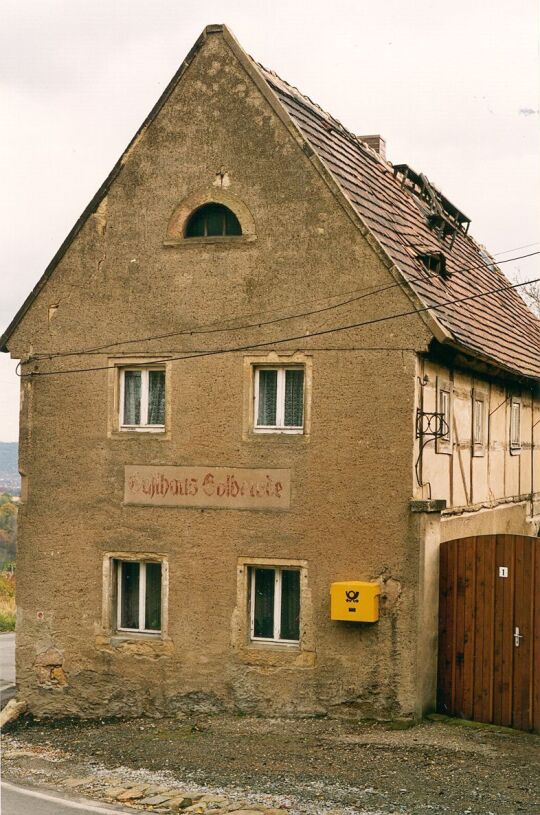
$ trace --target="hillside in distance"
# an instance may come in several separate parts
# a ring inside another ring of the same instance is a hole
[[[18,442],[0,442],[0,493],[6,492],[12,495],[20,495],[20,476],[18,470]]]

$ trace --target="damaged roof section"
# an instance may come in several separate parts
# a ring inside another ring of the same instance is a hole
[[[450,236],[450,249],[452,249],[457,230],[462,229],[466,235],[470,224],[470,219],[454,206],[429,180],[424,174],[418,174],[406,164],[392,166],[394,173],[401,181],[401,186],[404,187],[424,205],[426,220],[429,227],[433,230],[444,240]]]
[[[258,66],[265,79],[315,152],[332,175],[361,218],[426,307],[436,309],[435,314],[458,348],[478,356],[507,371],[531,378],[540,378],[540,322],[527,307],[517,291],[511,289],[481,297],[482,293],[511,285],[508,279],[468,233],[470,219],[455,206],[423,175],[402,164],[394,166],[385,160],[383,150],[372,149],[366,137],[356,137],[334,118],[271,71]],[[444,258],[444,270],[437,274],[426,274],[425,254]],[[468,299],[453,305],[447,301]]]

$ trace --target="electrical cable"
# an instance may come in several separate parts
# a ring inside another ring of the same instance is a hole
[[[258,328],[290,320],[311,316],[341,307],[401,285],[401,281],[395,281],[384,286],[367,290],[366,287],[348,292],[343,292],[342,294],[354,293],[359,291],[364,293],[358,296],[318,309],[263,321],[258,321],[244,325],[213,328],[199,328],[185,329],[181,331],[118,341],[91,348],[75,351],[37,354],[32,358],[39,359],[50,359],[71,356],[81,356],[111,349],[118,346],[166,339],[177,336],[190,336],[246,330],[250,328]],[[495,262],[489,264],[485,263],[453,271],[450,276],[461,274],[475,270],[499,265]],[[406,283],[424,282],[432,277],[440,279],[440,275],[437,271],[420,277],[412,278],[403,277]],[[525,255],[505,260],[499,263],[505,263],[527,258],[540,254],[540,250]],[[341,295],[337,294],[325,299],[330,299]],[[273,312],[258,312],[261,314]]]
[[[535,279],[489,290],[460,298],[391,315],[386,315],[357,323],[325,329],[311,333],[276,339],[229,348],[210,350],[199,353],[176,356],[168,356],[164,358],[152,360],[152,364],[168,362],[251,350],[264,347],[316,337],[390,321],[391,320],[432,311],[438,311],[448,306],[477,300],[483,297],[515,289],[528,284],[540,282],[540,277]],[[20,362],[16,370],[17,374],[22,378],[90,372],[113,369],[111,365],[50,371],[32,372],[25,374],[19,372]],[[133,367],[139,367],[149,363],[134,363]]]
[[[492,254],[495,258],[496,256],[506,254],[513,251],[517,251],[524,248],[530,248],[531,246],[535,246],[539,244],[540,244],[540,240],[539,242],[535,242],[528,244],[512,248],[507,250],[495,252],[497,253],[492,253]]]

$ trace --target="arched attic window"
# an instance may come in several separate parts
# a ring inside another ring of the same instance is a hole
[[[227,207],[221,204],[213,203],[208,203],[195,210],[189,218],[187,222],[184,234],[185,238],[229,236],[242,236],[242,231],[240,223],[236,215]]]

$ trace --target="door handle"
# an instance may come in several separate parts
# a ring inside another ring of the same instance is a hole
[[[514,641],[515,647],[519,647],[520,645],[520,641],[523,637],[525,635],[520,634],[520,630],[518,626],[516,626],[514,630]]]

